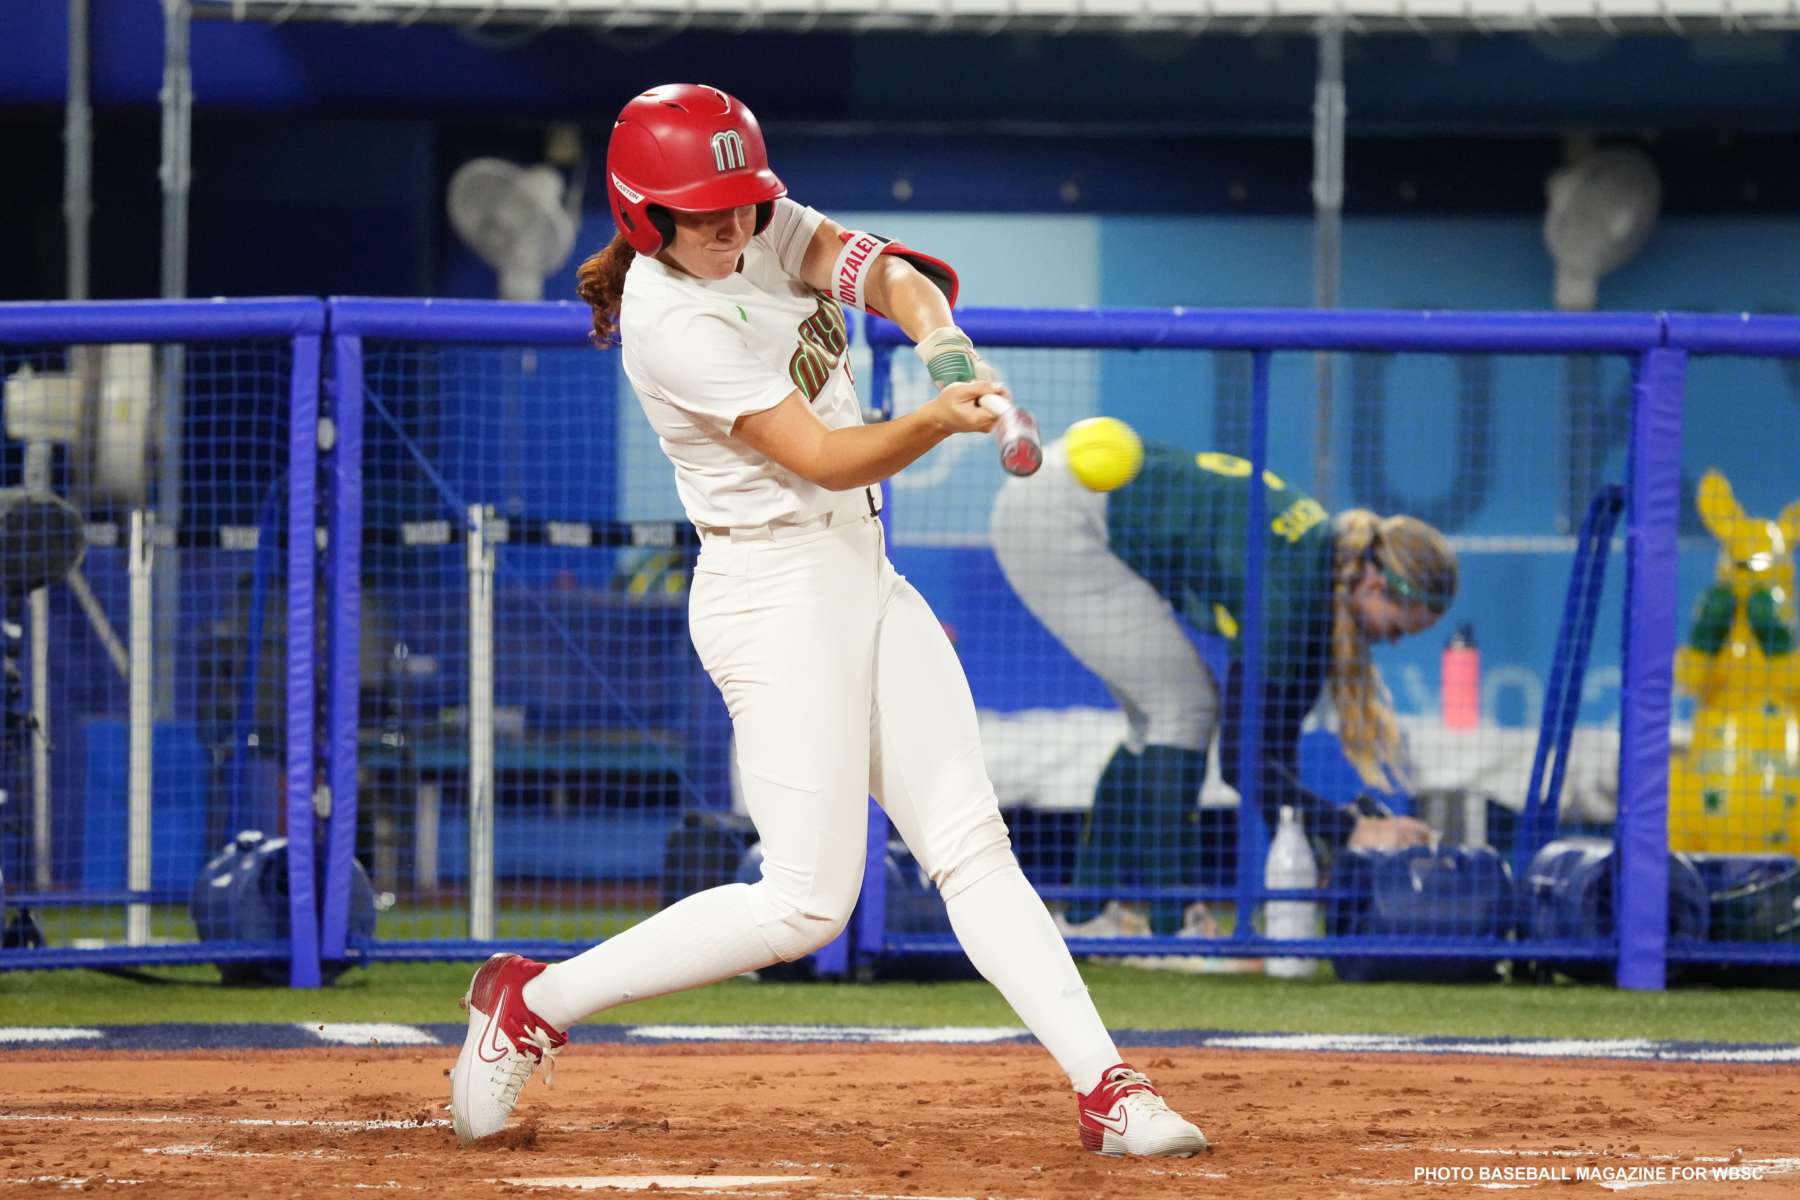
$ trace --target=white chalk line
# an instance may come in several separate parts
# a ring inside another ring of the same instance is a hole
[[[116,1184],[121,1185],[143,1185],[145,1180],[134,1178],[106,1176],[87,1177],[82,1176],[40,1175],[28,1177],[0,1178],[0,1186],[27,1186],[53,1184],[65,1188],[77,1188],[92,1184],[96,1186]]]
[[[984,1044],[1021,1038],[1028,1032],[1021,1027],[898,1027],[798,1025],[786,1026],[752,1025],[646,1025],[628,1028],[627,1039],[655,1041],[830,1042],[895,1044]]]
[[[0,1044],[23,1043],[57,1043],[100,1039],[105,1036],[102,1030],[76,1027],[0,1027]]]
[[[211,1143],[193,1143],[154,1147],[141,1147],[140,1152],[147,1155],[159,1156],[227,1158],[248,1159],[299,1159],[314,1160],[339,1159],[346,1156],[338,1152],[324,1148],[281,1151],[258,1151],[227,1149],[218,1147]]]
[[[337,1129],[358,1132],[389,1130],[409,1130],[450,1127],[451,1122],[445,1119],[415,1120],[276,1119],[230,1118],[166,1114],[152,1115],[116,1115],[0,1113],[0,1123],[17,1122],[51,1122],[117,1124],[172,1124],[177,1125],[210,1124],[242,1127],[313,1128]]]
[[[781,1184],[811,1182],[815,1177],[794,1175],[748,1176],[632,1175],[601,1176],[503,1177],[495,1182],[535,1188],[570,1190],[666,1191],[737,1194],[749,1189]]]
[[[439,1039],[428,1031],[412,1025],[385,1023],[328,1022],[324,1023],[300,1023],[295,1027],[327,1043],[345,1045],[408,1046],[434,1046],[442,1044]]]

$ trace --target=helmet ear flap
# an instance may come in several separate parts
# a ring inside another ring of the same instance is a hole
[[[675,239],[675,224],[672,216],[667,209],[659,205],[650,205],[646,207],[646,215],[652,226],[660,236],[664,248],[669,247]]]
[[[761,234],[768,226],[772,218],[774,201],[767,201],[756,204],[754,234]]]

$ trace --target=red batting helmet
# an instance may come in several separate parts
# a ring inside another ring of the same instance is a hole
[[[786,188],[769,168],[759,123],[747,107],[721,90],[705,85],[666,84],[640,94],[624,107],[613,129],[607,154],[608,194],[616,225],[639,254],[655,255],[673,235],[673,223],[666,210],[704,212],[756,204],[756,233],[764,230],[772,215],[774,200],[786,194]]]

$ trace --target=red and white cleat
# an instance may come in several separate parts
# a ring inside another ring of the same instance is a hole
[[[499,1133],[516,1104],[523,1087],[540,1061],[545,1064],[548,1084],[552,1060],[567,1042],[567,1035],[550,1027],[527,1008],[522,996],[523,985],[545,969],[545,964],[508,953],[494,955],[477,970],[461,1003],[469,1014],[469,1029],[451,1076],[453,1129],[460,1140],[467,1142]]]
[[[1083,1148],[1105,1155],[1166,1156],[1185,1157],[1210,1150],[1210,1145],[1201,1130],[1172,1110],[1146,1076],[1123,1062],[1107,1070],[1094,1090],[1078,1099],[1078,1129]]]

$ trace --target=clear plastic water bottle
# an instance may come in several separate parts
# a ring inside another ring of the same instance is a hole
[[[1264,884],[1271,889],[1312,889],[1318,886],[1317,864],[1297,810],[1292,806],[1282,806],[1279,824],[1266,858]],[[1317,937],[1317,904],[1313,901],[1275,900],[1264,904],[1265,935],[1271,939],[1289,940]],[[1293,957],[1270,957],[1265,962],[1266,974],[1280,978],[1304,978],[1314,974],[1316,960]]]

